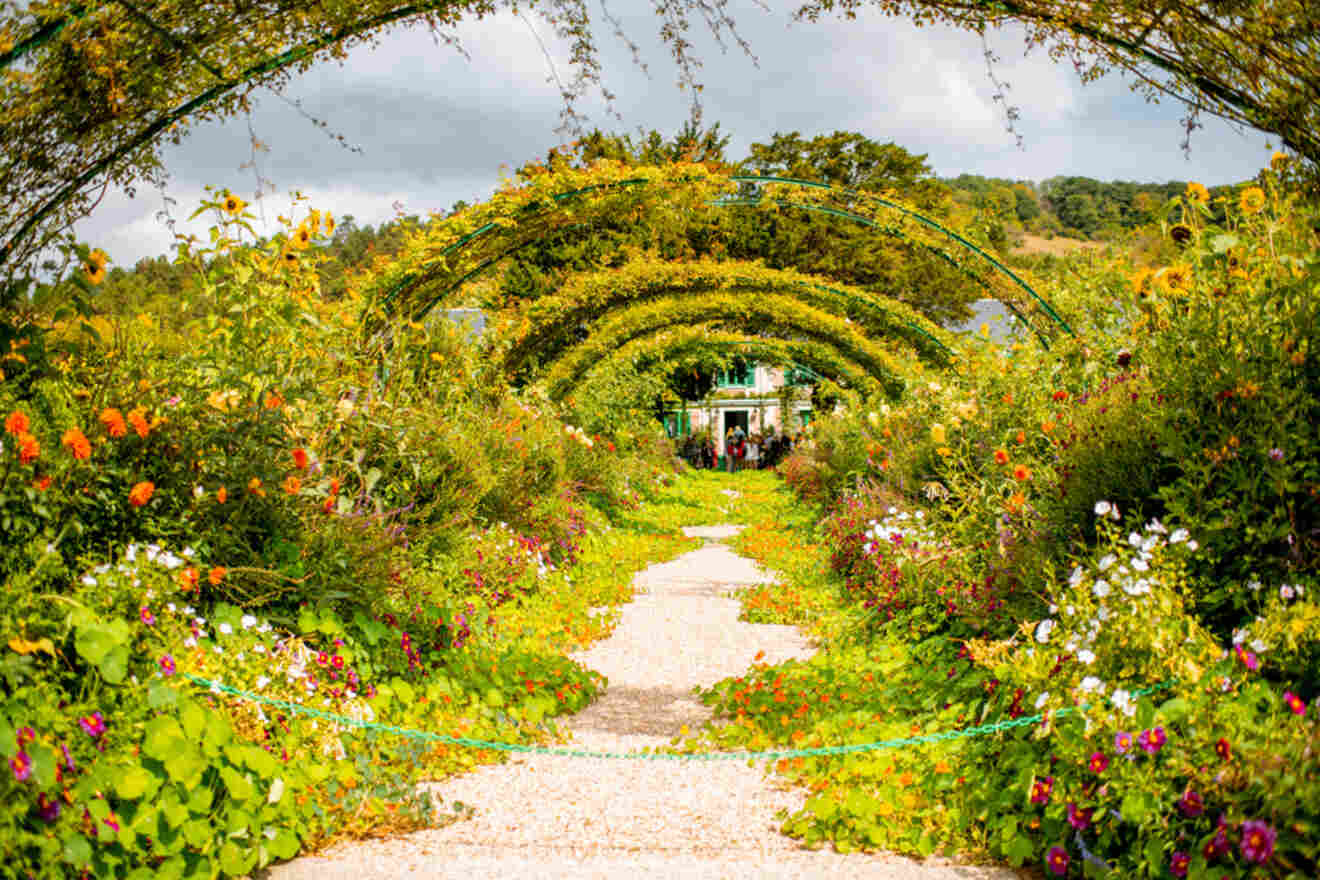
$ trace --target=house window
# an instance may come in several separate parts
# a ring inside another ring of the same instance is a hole
[[[742,360],[734,362],[728,369],[719,372],[717,383],[719,388],[734,387],[750,387],[754,385],[754,366],[750,363]]]

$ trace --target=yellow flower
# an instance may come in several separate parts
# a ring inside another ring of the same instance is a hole
[[[942,424],[937,423],[931,426],[930,433],[931,438],[934,443],[942,445],[946,442],[946,431]]]
[[[1261,188],[1252,186],[1241,192],[1239,205],[1241,210],[1244,214],[1255,214],[1260,212],[1265,206],[1266,199],[1265,194]]]
[[[1292,159],[1285,153],[1276,151],[1272,156],[1270,162],[1271,169],[1276,172],[1281,172],[1287,167]]]
[[[83,267],[89,281],[94,285],[98,285],[104,280],[106,272],[107,257],[99,248],[91,252],[86,263]]]
[[[297,228],[294,233],[289,242],[291,247],[297,250],[303,250],[307,248],[311,242],[312,238],[312,229],[305,223]]]
[[[223,210],[231,216],[238,216],[245,208],[246,204],[241,198],[226,191],[224,199],[222,203]]]
[[[1210,197],[1208,190],[1204,185],[1198,182],[1190,182],[1187,186],[1185,194],[1188,199],[1203,204],[1208,204]]]
[[[283,249],[280,256],[281,264],[284,268],[292,268],[298,265],[299,261],[298,255],[290,242],[290,246]]]
[[[952,454],[952,450],[946,446],[941,446],[936,449],[937,454],[943,457],[948,457]]]
[[[1190,267],[1183,264],[1162,268],[1154,277],[1155,282],[1159,289],[1166,294],[1185,293],[1190,290],[1192,283],[1192,275]]]
[[[335,229],[335,222],[332,215],[327,212],[323,218],[324,233],[328,236],[332,236]]]

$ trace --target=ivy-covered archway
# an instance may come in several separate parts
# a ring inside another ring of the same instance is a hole
[[[621,216],[637,223],[683,222],[699,211],[757,206],[772,210],[798,209],[868,226],[880,234],[908,241],[917,252],[931,255],[954,266],[980,283],[989,296],[1005,304],[1047,344],[1050,333],[1072,329],[1025,278],[958,232],[887,195],[879,196],[788,178],[732,175],[693,163],[640,167],[602,159],[586,168],[573,168],[537,175],[520,186],[508,185],[486,202],[412,232],[396,259],[384,261],[361,283],[377,309],[376,318],[395,314],[417,319],[436,306],[453,300],[464,283],[521,249],[558,230]]]
[[[695,294],[716,293],[753,298],[772,293],[788,297],[838,318],[870,338],[897,341],[914,350],[919,357],[934,363],[947,363],[954,355],[953,336],[902,303],[845,285],[832,285],[815,277],[744,262],[706,260],[678,262],[639,258],[621,267],[573,275],[556,293],[497,312],[487,331],[487,344],[507,375],[513,376],[527,369],[531,362],[552,360],[566,348],[579,342],[580,329],[619,310],[677,293]]]
[[[718,292],[692,292],[669,295],[616,309],[598,323],[589,338],[570,347],[544,365],[538,376],[551,399],[559,399],[593,366],[633,340],[678,326],[718,322],[723,326],[751,334],[763,334],[814,341],[830,347],[865,370],[889,396],[898,396],[904,387],[905,370],[899,359],[880,343],[866,336],[847,320],[783,294],[773,293],[749,296]]]

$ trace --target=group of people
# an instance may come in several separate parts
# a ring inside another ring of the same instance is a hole
[[[710,435],[690,435],[684,439],[679,453],[694,467],[710,469],[720,467],[733,471],[774,467],[791,451],[793,443],[787,436],[776,433],[771,425],[764,432],[750,435],[740,426],[735,425],[726,432],[724,448],[725,454],[722,460]]]

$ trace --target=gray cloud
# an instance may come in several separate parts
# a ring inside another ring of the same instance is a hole
[[[940,176],[973,173],[1037,180],[1060,174],[1139,180],[1198,179],[1213,185],[1247,178],[1269,159],[1260,133],[1239,134],[1213,120],[1195,136],[1190,162],[1179,152],[1181,107],[1173,102],[1150,105],[1115,78],[1083,86],[1067,65],[1055,65],[1041,52],[1024,56],[1020,29],[1007,28],[990,36],[999,78],[1011,84],[1008,100],[1021,108],[1025,149],[1017,149],[986,73],[980,42],[972,35],[864,13],[856,22],[794,23],[744,2],[732,11],[759,60],[757,67],[735,45],[723,54],[708,36],[692,34],[703,63],[705,122],[721,122],[736,157],[777,131],[800,130],[805,136],[850,129],[924,154]],[[297,188],[313,196],[317,205],[373,224],[392,217],[396,200],[419,215],[490,194],[510,168],[539,156],[562,139],[555,132],[561,105],[534,27],[566,76],[566,48],[553,40],[545,24],[502,14],[457,29],[470,61],[420,29],[398,30],[351,52],[343,67],[332,60],[293,80],[285,96],[363,152],[348,152],[276,95],[262,95],[249,123],[270,150],[257,155],[260,172],[285,192]],[[595,124],[617,131],[676,130],[689,115],[688,97],[675,87],[676,72],[655,35],[657,21],[642,10],[616,11],[650,65],[649,78],[634,67],[630,55],[607,30],[599,33],[607,84],[616,94],[622,123],[612,120],[596,97],[582,102]],[[251,195],[255,173],[238,169],[250,156],[248,120],[239,118],[199,127],[182,145],[165,150],[178,214],[186,218],[207,183]],[[160,197],[145,192],[136,200],[108,197],[100,212],[77,227],[81,237],[105,247],[121,266],[169,247],[169,233],[153,219]],[[205,232],[203,217],[187,230]]]

